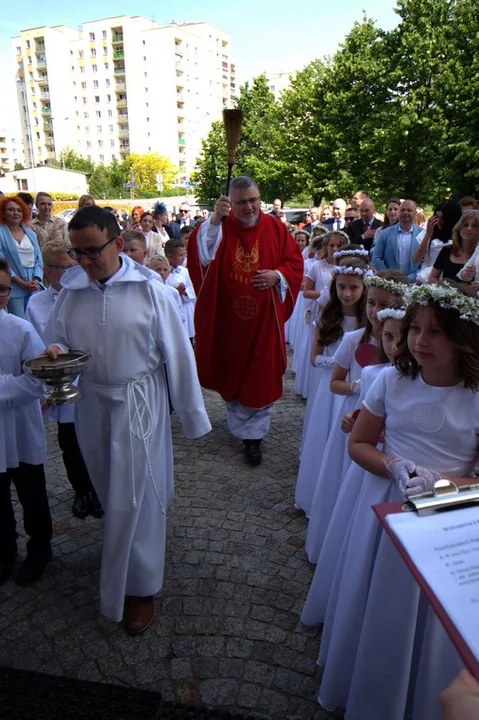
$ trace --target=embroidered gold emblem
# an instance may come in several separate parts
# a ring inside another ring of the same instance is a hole
[[[241,319],[245,320],[249,320],[254,318],[258,312],[258,306],[256,300],[251,296],[241,296],[234,301],[233,306],[233,311],[235,315]]]
[[[246,253],[238,238],[235,253],[235,259],[233,263],[233,267],[235,274],[239,276],[243,275],[247,276],[257,272],[259,268],[259,245],[257,239],[251,251]]]

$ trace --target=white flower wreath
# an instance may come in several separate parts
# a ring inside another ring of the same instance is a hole
[[[385,308],[377,313],[377,317],[380,322],[383,322],[388,319],[402,320],[404,317],[406,312],[405,308]]]
[[[403,283],[399,283],[382,277],[372,273],[372,276],[368,276],[367,281],[365,278],[365,284],[368,288],[371,287],[375,287],[380,288],[397,295],[403,295],[409,287],[409,286]]]
[[[474,298],[466,295],[450,285],[446,282],[439,284],[428,284],[417,286],[411,286],[405,291],[404,299],[407,306],[419,304],[425,306],[432,302],[437,302],[441,308],[456,310],[459,314],[459,319],[469,321],[479,326],[479,299]]]
[[[369,251],[365,250],[363,245],[360,245],[359,248],[344,249],[337,251],[333,254],[334,259],[338,260],[337,259],[344,256],[359,256],[369,258]]]
[[[364,278],[368,277],[374,273],[368,268],[362,269],[358,267],[346,266],[334,266],[332,273],[332,277],[339,274],[343,275],[354,275],[363,276]]]

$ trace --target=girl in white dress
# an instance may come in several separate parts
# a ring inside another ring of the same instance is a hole
[[[311,626],[323,623],[332,582],[337,565],[342,544],[365,474],[365,469],[353,462],[345,475],[318,560],[313,578],[301,616],[301,623]],[[364,367],[361,373],[360,407],[367,392],[378,375],[393,361],[400,335],[401,320],[405,313],[404,309],[388,308],[377,313],[382,325],[382,330],[380,342],[380,360],[378,364]],[[340,425],[343,432],[350,433],[355,422],[355,418],[359,412],[345,414]]]
[[[298,324],[299,310],[299,301],[303,293],[299,293],[291,316],[285,324],[285,340],[294,349],[294,341],[296,334]],[[293,233],[293,235],[302,253],[305,263],[308,261],[308,267],[313,263],[314,257],[309,263],[308,257],[310,234],[304,230],[298,230]],[[306,279],[306,269],[303,274],[303,279],[302,290]],[[301,322],[303,319],[301,316]]]
[[[341,257],[341,251],[336,253],[338,265],[333,272],[333,278],[331,286],[331,298],[315,325],[310,357],[310,361],[319,377],[318,383],[315,393],[310,396],[306,407],[303,430],[301,460],[295,494],[295,506],[303,509],[308,518],[314,493],[318,464],[318,455],[326,445],[338,396],[330,392],[329,385],[334,363],[333,356],[340,344],[344,334],[362,326],[364,321],[365,289],[363,274],[368,268],[367,264],[369,257],[367,251],[357,251],[362,253],[356,257],[349,256]],[[348,267],[351,272],[344,272]]]
[[[370,507],[378,502],[397,501],[414,494],[431,491],[436,480],[445,475],[459,483],[469,483],[478,458],[479,400],[477,393],[479,382],[479,302],[446,285],[434,286],[423,285],[411,288],[406,295],[408,310],[403,322],[395,367],[386,369],[376,380],[365,397],[364,408],[352,431],[349,446],[351,457],[367,471],[341,552],[341,557],[335,577],[336,595],[331,594],[321,641],[320,662],[326,666],[318,698],[324,707],[347,707],[347,720],[379,719],[403,720],[409,696],[414,684],[410,669],[417,668],[419,651],[431,654],[424,636],[426,611],[421,604],[418,586],[390,542],[383,534]],[[423,689],[417,685],[415,702],[419,707]],[[385,435],[383,451],[376,449],[381,433]],[[428,691],[434,684],[429,678]]]
[[[385,270],[365,278],[365,283],[368,288],[366,306],[367,321],[363,333],[359,330],[346,334],[341,345],[334,356],[335,363],[330,384],[330,391],[342,396],[333,419],[329,437],[316,473],[316,483],[306,540],[306,551],[310,562],[317,562],[324,539],[342,482],[351,462],[347,450],[348,436],[341,431],[341,421],[344,415],[354,411],[358,406],[359,401],[361,366],[356,358],[356,352],[359,345],[368,343],[377,346],[382,329],[377,313],[387,307],[397,305],[406,287],[407,280],[403,274],[396,270]],[[366,364],[377,363],[378,353],[374,359]]]
[[[317,258],[307,272],[303,295],[311,303],[305,315],[306,326],[299,352],[298,362],[294,387],[297,393],[305,398],[316,389],[318,373],[313,373],[311,365],[308,361],[311,344],[314,331],[314,323],[317,317],[318,311],[317,301],[323,290],[330,287],[331,279],[331,274],[335,266],[334,254],[350,242],[347,234],[340,231],[331,231],[322,236],[322,246],[316,256]]]

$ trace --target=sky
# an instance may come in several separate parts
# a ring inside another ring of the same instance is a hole
[[[244,7],[236,0],[181,0],[181,4],[160,0],[137,0],[133,3],[126,0],[63,0],[60,4],[49,0],[22,0],[20,12],[13,12],[7,0],[0,1],[0,65],[4,81],[0,111],[0,127],[12,128],[18,121],[14,75],[15,69],[10,39],[24,29],[46,25],[64,24],[76,27],[85,22],[118,15],[144,15],[161,24],[205,21],[230,34],[232,56],[236,59],[238,80],[242,82],[262,73],[270,74],[298,70],[314,59],[333,54],[356,20],[360,21],[364,13],[375,20],[380,28],[389,29],[397,24],[397,16],[394,11],[395,0],[343,0],[338,7],[330,0],[249,0]]]

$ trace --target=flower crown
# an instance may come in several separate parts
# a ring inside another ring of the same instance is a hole
[[[334,259],[336,260],[344,256],[360,256],[364,257],[369,258],[369,251],[365,250],[363,245],[360,245],[359,248],[344,249],[337,251],[333,254]]]
[[[405,316],[406,310],[405,308],[385,308],[377,313],[378,320],[382,323],[388,319],[402,320]]]
[[[346,266],[334,266],[332,272],[333,277],[339,274],[343,275],[357,275],[362,276],[366,278],[373,275],[373,271],[368,268],[363,269],[358,267]]]
[[[469,321],[479,326],[479,300],[464,294],[446,282],[439,284],[428,284],[409,287],[405,293],[404,299],[407,306],[419,304],[425,306],[432,302],[437,302],[441,308],[448,309],[455,309],[459,314],[459,319]]]
[[[388,280],[378,275],[372,274],[372,276],[368,276],[367,280],[365,280],[366,287],[375,287],[386,290],[391,293],[398,295],[403,295],[409,287],[409,286],[403,283],[399,283],[392,280]]]

